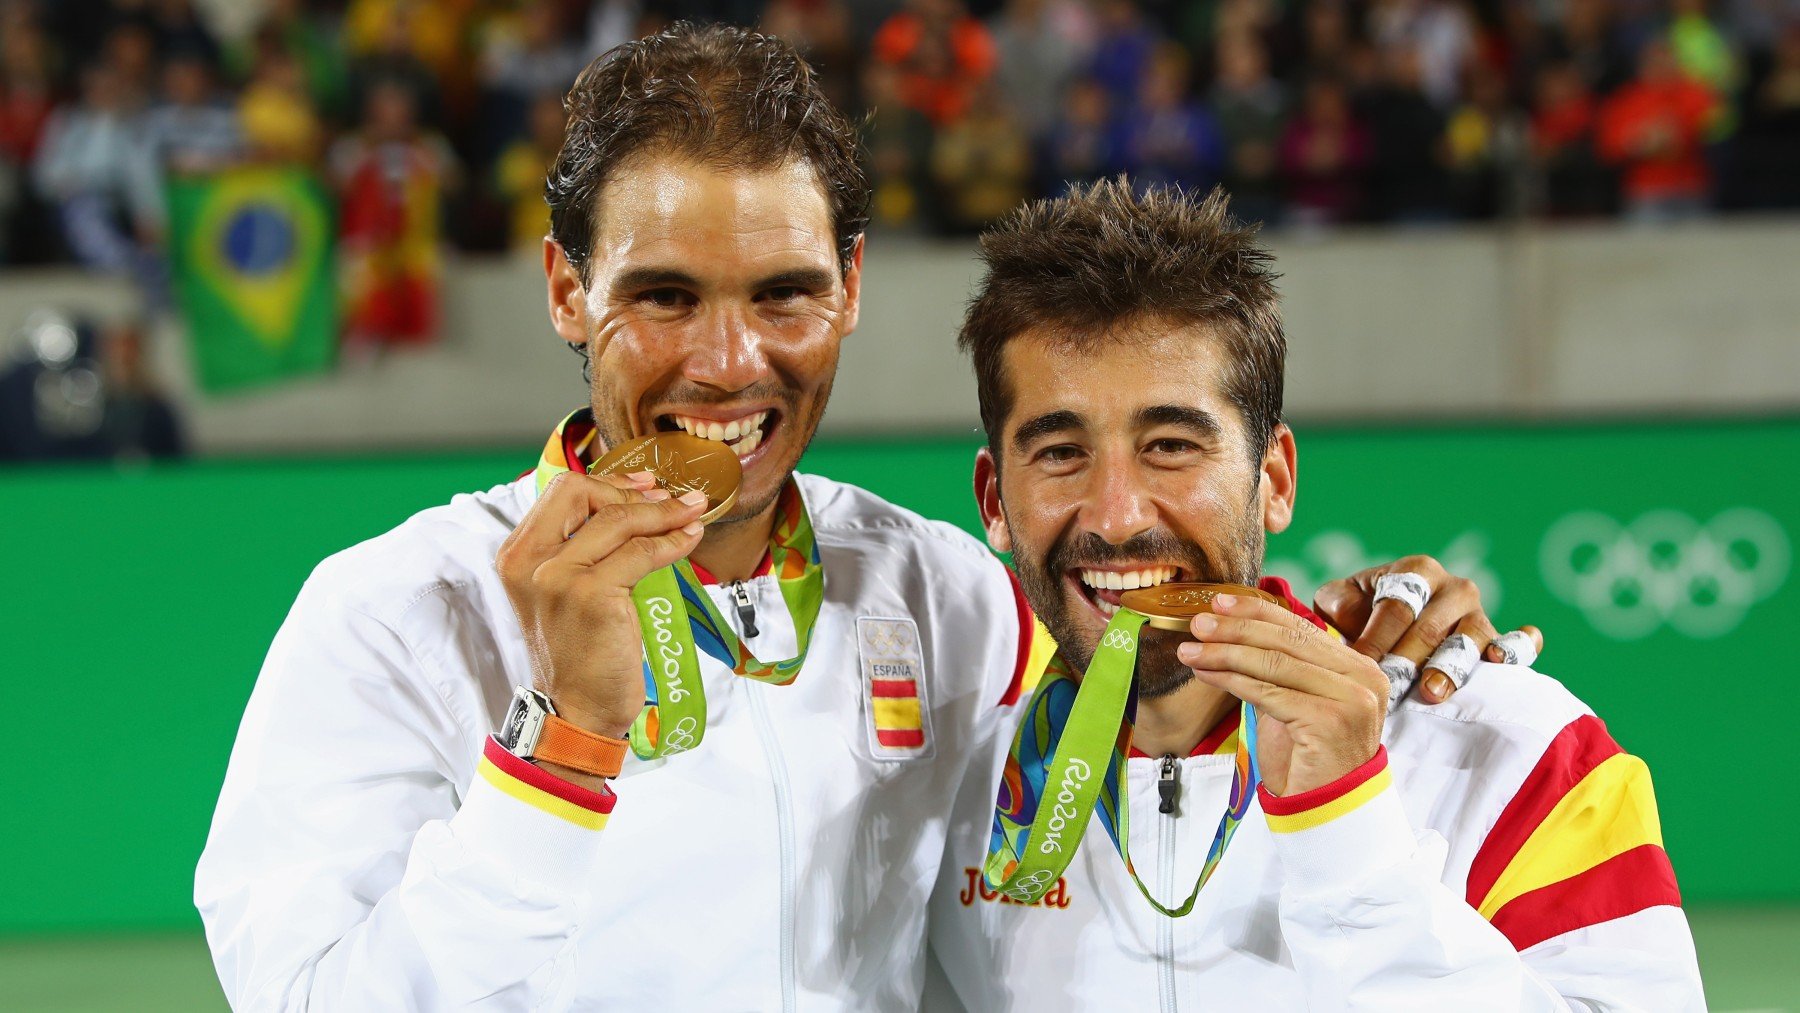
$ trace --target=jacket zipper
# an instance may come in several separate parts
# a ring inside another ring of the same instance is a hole
[[[757,636],[759,632],[757,625],[754,605],[744,581],[735,581],[728,584],[727,587],[736,610],[743,638],[752,638]]]
[[[1170,899],[1174,896],[1176,805],[1179,794],[1180,764],[1174,755],[1168,754],[1160,758],[1158,779],[1160,848],[1159,853],[1159,896]],[[1160,1009],[1165,1013],[1174,1013],[1177,1009],[1174,964],[1174,919],[1158,915]]]
[[[779,842],[779,969],[782,1011],[790,1013],[796,1009],[795,956],[795,897],[796,863],[791,791],[784,758],[768,712],[765,695],[771,688],[761,683],[748,686],[752,716],[762,745],[774,790]]]

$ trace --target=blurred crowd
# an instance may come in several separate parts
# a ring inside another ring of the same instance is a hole
[[[1718,210],[1800,207],[1800,0],[715,0],[0,0],[0,263],[76,262],[134,276],[157,293],[164,179],[248,162],[311,165],[335,188],[344,243],[421,213],[440,220],[446,240],[466,250],[534,249],[547,224],[540,184],[563,127],[559,96],[594,54],[680,18],[757,23],[807,52],[844,108],[865,111],[878,224],[947,232],[971,231],[1023,199],[1121,171],[1150,184],[1230,187],[1243,214],[1278,223],[1429,222],[1502,216],[1678,218]]]

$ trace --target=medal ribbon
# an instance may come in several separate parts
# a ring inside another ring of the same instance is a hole
[[[1121,607],[1108,624],[1084,677],[1077,683],[1060,653],[1053,659],[1028,704],[1004,768],[984,875],[988,886],[1024,904],[1036,903],[1056,882],[1072,860],[1096,809],[1131,877],[1150,904],[1165,916],[1180,917],[1190,913],[1200,892],[1215,871],[1246,812],[1260,778],[1255,759],[1256,717],[1254,707],[1243,703],[1229,800],[1194,888],[1177,908],[1166,907],[1138,878],[1129,856],[1129,787],[1125,780],[1136,702],[1132,684],[1144,615]]]
[[[633,752],[642,759],[671,756],[697,746],[705,734],[706,704],[697,655],[702,650],[741,676],[776,685],[792,683],[804,663],[823,596],[823,574],[814,532],[797,484],[790,477],[778,497],[769,550],[772,569],[797,634],[798,653],[792,658],[771,662],[758,659],[740,639],[706,591],[688,559],[652,572],[631,590],[645,649],[644,675],[647,702],[629,732]],[[550,437],[535,473],[539,495],[558,473],[591,466],[583,452],[597,440],[588,408],[569,415]]]

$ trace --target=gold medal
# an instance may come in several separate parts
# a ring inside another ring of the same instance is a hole
[[[588,470],[595,477],[648,471],[660,487],[677,497],[692,491],[702,491],[708,498],[708,508],[699,520],[709,524],[725,513],[735,504],[742,478],[741,466],[733,450],[724,443],[700,438],[683,432],[669,432],[631,439],[612,449]]]
[[[1149,625],[1158,629],[1180,632],[1186,632],[1194,616],[1212,612],[1212,602],[1218,594],[1225,593],[1243,597],[1259,598],[1286,607],[1286,603],[1277,596],[1257,588],[1227,583],[1182,583],[1178,582],[1124,591],[1120,596],[1121,606],[1145,616]]]

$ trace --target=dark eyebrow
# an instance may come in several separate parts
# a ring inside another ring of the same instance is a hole
[[[1015,452],[1022,452],[1033,443],[1050,435],[1086,428],[1086,419],[1072,410],[1057,410],[1033,418],[1021,424],[1015,432],[1011,442]]]
[[[679,270],[668,268],[644,267],[628,269],[617,276],[613,282],[613,288],[618,291],[639,290],[664,287],[700,288],[699,282],[695,277]]]
[[[836,283],[836,277],[833,273],[817,267],[802,267],[781,271],[756,281],[753,285],[753,291],[760,292],[779,287],[793,287],[816,292],[830,292]]]
[[[1135,418],[1136,428],[1141,430],[1158,426],[1171,426],[1184,429],[1195,435],[1208,440],[1221,440],[1225,429],[1213,413],[1201,409],[1180,405],[1164,404],[1146,407],[1137,412]]]

